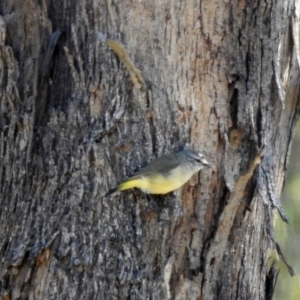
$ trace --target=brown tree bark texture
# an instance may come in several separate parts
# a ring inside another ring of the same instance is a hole
[[[267,264],[272,241],[274,202],[279,195],[283,184],[292,134],[299,111],[299,1],[201,1],[197,0],[183,1],[117,1],[103,0],[59,1],[2,0],[0,4],[0,263],[0,298],[12,299],[270,299],[275,279]],[[104,194],[121,180],[156,156],[181,149],[184,145],[204,153],[208,161],[215,164],[215,170],[203,170],[179,191],[166,196],[147,196],[141,192],[130,191],[103,198]],[[133,83],[127,68],[112,50],[96,38],[99,31],[124,44],[135,67],[139,69],[147,86],[140,89]]]

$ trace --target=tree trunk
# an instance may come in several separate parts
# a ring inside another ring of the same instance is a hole
[[[270,251],[275,245],[273,234],[274,207],[285,217],[277,201],[283,184],[292,135],[299,111],[299,1],[202,1],[198,0],[184,1],[87,1],[29,1],[3,0],[0,6],[0,189],[0,297],[7,299],[271,299],[277,272],[267,266]],[[186,147],[202,152],[216,168],[203,170],[181,189],[165,196],[151,196],[132,190],[105,197],[106,192],[124,178],[156,157]],[[114,40],[122,42],[129,55],[118,53],[112,45]],[[100,30],[109,39],[104,44],[96,37]]]

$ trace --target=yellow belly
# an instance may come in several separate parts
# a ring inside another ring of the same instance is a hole
[[[175,190],[181,187],[185,183],[186,183],[193,174],[190,172],[186,173],[181,170],[173,170],[172,174],[167,177],[160,175],[152,175],[148,177],[143,177],[133,179],[129,179],[119,185],[119,190],[125,190],[136,187],[140,189],[146,193],[155,194],[165,194]]]

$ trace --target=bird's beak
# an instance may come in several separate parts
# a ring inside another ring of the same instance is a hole
[[[210,163],[205,160],[202,161],[202,162],[204,166],[211,168],[214,168],[214,165]]]

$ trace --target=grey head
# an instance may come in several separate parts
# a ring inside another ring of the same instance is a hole
[[[181,155],[186,159],[187,159],[190,165],[193,169],[201,170],[204,166],[205,167],[213,168],[214,166],[214,165],[208,162],[201,153],[191,150],[185,150],[177,153]]]

